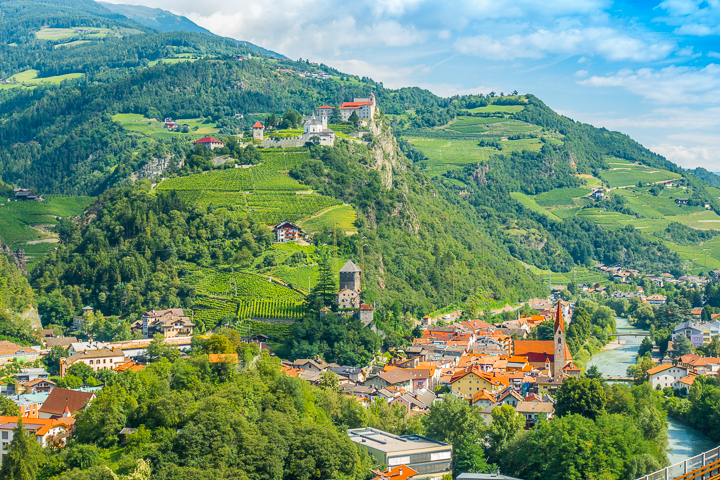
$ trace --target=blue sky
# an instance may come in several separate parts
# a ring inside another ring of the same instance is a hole
[[[166,9],[187,17],[215,33],[246,40],[292,57],[322,62],[349,73],[369,76],[389,87],[421,86],[443,96],[466,93],[509,92],[533,93],[557,111],[577,120],[626,133],[647,147],[686,168],[701,166],[720,173],[720,0],[611,1],[595,0],[484,0],[441,2],[425,0],[264,0],[260,3],[234,0],[179,0],[169,3],[158,0],[110,0],[116,3],[131,3]]]

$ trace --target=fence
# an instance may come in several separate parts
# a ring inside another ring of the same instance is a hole
[[[669,466],[663,469],[640,478],[637,480],[673,480],[683,476],[693,471],[716,461],[720,460],[720,447],[687,459],[683,461]]]

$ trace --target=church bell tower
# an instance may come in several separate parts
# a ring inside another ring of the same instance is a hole
[[[562,303],[558,302],[557,310],[554,327],[554,356],[552,377],[558,377],[563,373],[563,369],[566,365],[566,337],[565,324],[562,311]]]

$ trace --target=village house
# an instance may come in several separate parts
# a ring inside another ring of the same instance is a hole
[[[134,322],[131,326],[131,331],[140,331],[145,339],[153,338],[154,334],[161,334],[166,338],[191,336],[195,325],[191,322],[189,317],[184,316],[184,309],[174,308],[176,309],[158,310],[152,310],[144,314],[141,319]]]
[[[212,137],[205,137],[193,142],[193,145],[200,145],[210,150],[214,150],[216,148],[221,148],[225,146],[223,142]]]
[[[79,362],[87,365],[95,371],[104,370],[114,370],[116,366],[128,362],[122,350],[118,348],[114,349],[102,348],[104,349],[89,350],[73,355],[67,358],[61,358],[60,363],[60,377],[64,376],[72,365]]]
[[[338,367],[328,367],[328,371],[329,370],[336,374],[340,377],[344,377],[349,379],[354,382],[358,382],[363,383],[365,380],[365,376],[362,369],[358,367],[342,366]]]
[[[646,302],[651,305],[656,306],[660,306],[665,304],[667,299],[667,297],[659,294],[655,294],[646,298]]]
[[[15,403],[18,407],[20,411],[20,416],[24,418],[38,418],[39,414],[39,410],[46,398],[37,398],[43,395],[23,394],[20,395],[12,395],[6,396],[7,399]]]
[[[521,401],[516,407],[516,412],[520,415],[524,415],[526,422],[526,428],[532,428],[535,424],[537,422],[541,420],[549,420],[553,418],[554,414],[554,404],[550,402],[539,402],[535,401],[529,402]]]
[[[372,386],[378,388],[378,389],[391,386],[395,386],[410,391],[414,391],[413,386],[413,381],[418,374],[412,369],[406,369],[396,368],[387,372],[381,372],[366,379],[365,384],[367,386]]]
[[[318,357],[313,358],[315,359],[298,359],[293,362],[293,368],[308,371],[319,372],[317,373],[324,372],[331,365],[326,362]]]
[[[660,388],[673,387],[679,380],[688,376],[688,367],[678,366],[670,364],[663,364],[650,369],[647,372],[652,388],[655,389],[659,386]]]
[[[329,120],[332,116],[334,111],[333,107],[326,105],[324,105],[316,109],[317,117],[321,118],[323,117],[327,118],[326,123],[329,123]]]
[[[29,381],[21,383],[20,385],[23,392],[21,393],[28,393],[32,394],[39,393],[48,393],[52,391],[56,384],[52,381],[47,379],[36,378],[36,379]]]
[[[71,337],[57,337],[45,338],[46,348],[51,349],[56,346],[62,347],[63,348],[68,349],[72,343],[78,343],[78,338],[73,336]]]
[[[676,201],[677,204],[680,205],[688,205],[689,199],[685,198],[677,198]]]
[[[82,314],[78,316],[73,316],[73,330],[78,331],[83,331],[84,317],[85,314],[94,312],[94,308],[89,306],[85,306],[82,310]]]
[[[708,343],[711,339],[710,329],[703,324],[689,321],[685,321],[675,326],[672,336],[672,340],[676,341],[676,336],[682,333],[690,340],[694,347],[702,346],[704,343]]]
[[[605,198],[605,194],[604,190],[600,189],[593,191],[589,196],[592,200],[596,201],[600,201],[604,199]]]
[[[47,419],[68,417],[73,415],[78,411],[83,410],[87,404],[91,402],[95,397],[94,393],[59,388],[55,388],[49,395],[38,412],[39,418],[43,418]]]
[[[41,202],[42,198],[34,194],[28,189],[14,189],[14,195],[16,201],[30,201],[37,200]]]
[[[303,238],[305,233],[302,228],[286,220],[276,225],[273,230],[275,234],[276,238],[276,242],[286,243],[291,241],[295,241]]]
[[[33,434],[38,444],[43,448],[56,446],[65,444],[66,439],[69,435],[67,425],[60,421],[56,420],[34,418],[31,420],[23,420],[23,426],[26,432]],[[7,455],[9,447],[13,440],[14,436],[14,431],[21,417],[0,416],[0,464],[2,464],[3,457]]]

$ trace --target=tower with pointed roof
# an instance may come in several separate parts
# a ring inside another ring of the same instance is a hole
[[[565,324],[562,311],[562,305],[559,301],[554,325],[554,349],[553,370],[552,375],[554,377],[562,375],[566,362],[566,333]]]
[[[359,293],[361,289],[360,281],[361,277],[361,269],[349,259],[344,266],[339,270],[340,290],[347,289],[355,291]]]

